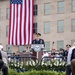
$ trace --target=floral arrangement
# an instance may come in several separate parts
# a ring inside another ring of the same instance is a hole
[[[39,62],[40,61],[31,59],[26,61],[24,61],[26,60],[22,61],[18,60],[20,61],[15,60],[11,60],[9,63],[9,66],[10,68],[15,70],[19,72],[21,71],[25,72],[23,71],[34,70],[48,70],[61,71],[65,71],[66,62],[63,60],[56,59],[56,60],[45,59],[43,60],[39,63]]]

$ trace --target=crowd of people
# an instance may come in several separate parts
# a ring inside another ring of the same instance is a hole
[[[58,51],[54,49],[51,50],[53,51],[48,51],[44,50],[43,53],[42,57],[40,58],[49,57],[52,59],[62,58],[63,61],[64,59],[67,63],[66,68],[66,75],[71,75],[72,72],[72,75],[75,75],[75,44],[74,42],[73,46],[72,46],[68,44],[66,45],[66,49],[65,50],[61,48],[60,49],[59,51]],[[1,43],[0,45],[0,70],[2,70],[4,75],[8,75],[8,68],[9,70],[7,59],[8,57],[6,52],[4,50],[3,52],[3,47]],[[33,52],[32,49],[28,55],[27,52],[25,50],[21,53],[20,54],[18,50],[16,53],[13,53],[13,57],[16,56],[21,56],[26,57],[24,56],[32,57],[33,56]],[[6,59],[5,60],[5,58],[6,58]]]
[[[54,59],[58,59],[59,58],[60,59],[61,57],[61,59],[66,61],[67,62],[66,69],[66,75],[71,75],[72,72],[72,75],[75,75],[75,42],[72,47],[70,44],[68,44],[66,45],[66,49],[59,48],[61,49],[57,51],[58,50],[53,49],[50,51],[43,50],[43,53],[41,58],[48,57],[49,57],[54,60]],[[3,47],[1,43],[0,44],[0,70],[2,70],[4,75],[8,75],[8,68],[9,70],[7,59],[8,58],[7,54],[3,49]],[[12,54],[13,57],[17,56],[17,57],[21,56],[22,57],[33,57],[34,55],[33,56],[33,52],[34,51],[30,50],[30,53],[26,54],[28,53],[24,50],[21,54],[18,50],[17,52]],[[44,48],[45,46],[44,40],[39,38],[39,37],[42,35],[38,33],[36,34],[37,38],[32,41],[32,44],[44,44]],[[18,57],[17,60],[19,59]]]
[[[67,59],[68,51],[71,46],[72,45],[67,44],[66,46],[66,50],[62,48],[59,49],[61,50],[57,50],[53,49],[50,51],[44,50],[42,57],[42,58],[45,57],[50,57],[52,59],[59,59],[57,58],[61,59],[60,58],[65,61],[67,61]]]

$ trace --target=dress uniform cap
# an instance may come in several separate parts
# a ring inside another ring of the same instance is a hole
[[[59,54],[59,52],[55,52],[55,54]]]
[[[52,52],[47,52],[50,54]]]
[[[41,34],[40,33],[36,33],[36,35],[41,36]]]
[[[71,45],[69,44],[67,44],[66,47],[71,47]]]
[[[32,48],[30,51],[31,52],[33,52]]]

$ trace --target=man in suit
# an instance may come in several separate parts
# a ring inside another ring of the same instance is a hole
[[[1,43],[0,44],[0,70],[4,71],[3,72],[3,75],[8,75],[8,66],[7,57],[8,57],[6,52],[4,50],[3,52],[3,47]]]
[[[40,33],[36,33],[36,40],[35,38],[32,42],[32,44],[44,44],[45,47],[45,45],[44,40],[40,38],[41,34]]]

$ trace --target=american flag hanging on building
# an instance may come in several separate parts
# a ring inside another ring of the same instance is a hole
[[[34,0],[10,0],[10,20],[9,31],[8,44],[11,45],[26,45],[31,44],[33,35],[33,4]]]

